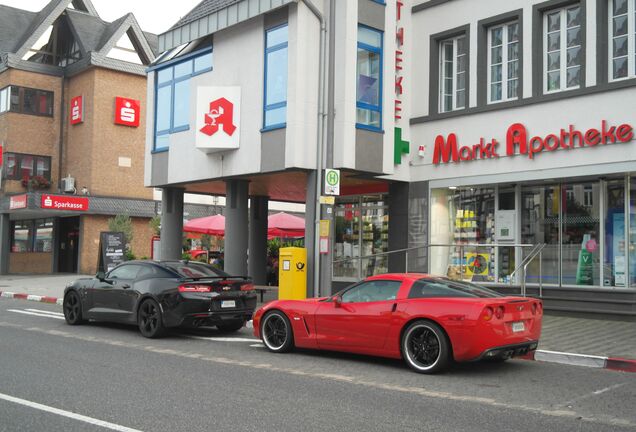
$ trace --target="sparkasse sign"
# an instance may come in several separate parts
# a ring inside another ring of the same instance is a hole
[[[599,129],[593,128],[583,131],[577,130],[574,125],[569,125],[567,129],[563,128],[558,132],[542,136],[531,136],[525,126],[519,122],[510,126],[506,132],[505,149],[505,156],[525,155],[532,160],[540,153],[550,153],[557,150],[570,150],[575,148],[592,147],[618,143],[626,143],[634,140],[634,128],[628,124],[623,124],[616,126],[612,126],[604,119]],[[452,162],[456,163],[488,159],[497,159],[504,150],[499,148],[500,142],[494,138],[488,141],[483,138],[476,144],[465,146],[460,146],[456,133],[451,133],[445,138],[442,134],[436,137],[434,146],[433,165]]]
[[[75,211],[87,211],[89,208],[89,198],[66,196],[62,196],[50,195],[42,195],[41,200],[41,208],[44,209],[58,210]]]

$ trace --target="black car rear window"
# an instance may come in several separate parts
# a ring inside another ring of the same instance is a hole
[[[228,277],[228,274],[212,266],[206,264],[195,262],[166,262],[162,264],[169,269],[175,272],[182,277],[187,278],[192,278],[196,279],[210,277]]]
[[[417,280],[412,286],[408,298],[436,298],[445,297],[486,298],[502,297],[502,295],[492,290],[481,286],[466,282],[462,282],[444,278],[426,278]]]

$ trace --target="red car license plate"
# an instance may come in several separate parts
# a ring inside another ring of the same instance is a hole
[[[512,331],[515,332],[522,332],[526,329],[525,328],[524,322],[513,322],[512,325]]]

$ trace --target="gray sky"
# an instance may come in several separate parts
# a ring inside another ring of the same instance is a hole
[[[133,13],[143,30],[158,34],[164,32],[169,28],[202,0],[155,1],[151,0],[91,0],[100,16],[105,21],[111,22],[129,12]],[[0,0],[0,4],[2,4],[31,11],[40,11],[49,1],[47,0]]]

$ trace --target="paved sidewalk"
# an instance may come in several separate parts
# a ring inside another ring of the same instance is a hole
[[[550,361],[596,367],[604,367],[636,372],[636,322],[604,320],[545,315],[543,321],[543,327],[539,350],[535,356],[537,360]],[[22,275],[0,276],[0,293],[5,296],[28,298],[31,300],[53,302],[62,298],[65,286],[76,279],[83,277],[93,277],[71,274],[62,275]],[[275,293],[267,292],[265,302],[273,300]]]

